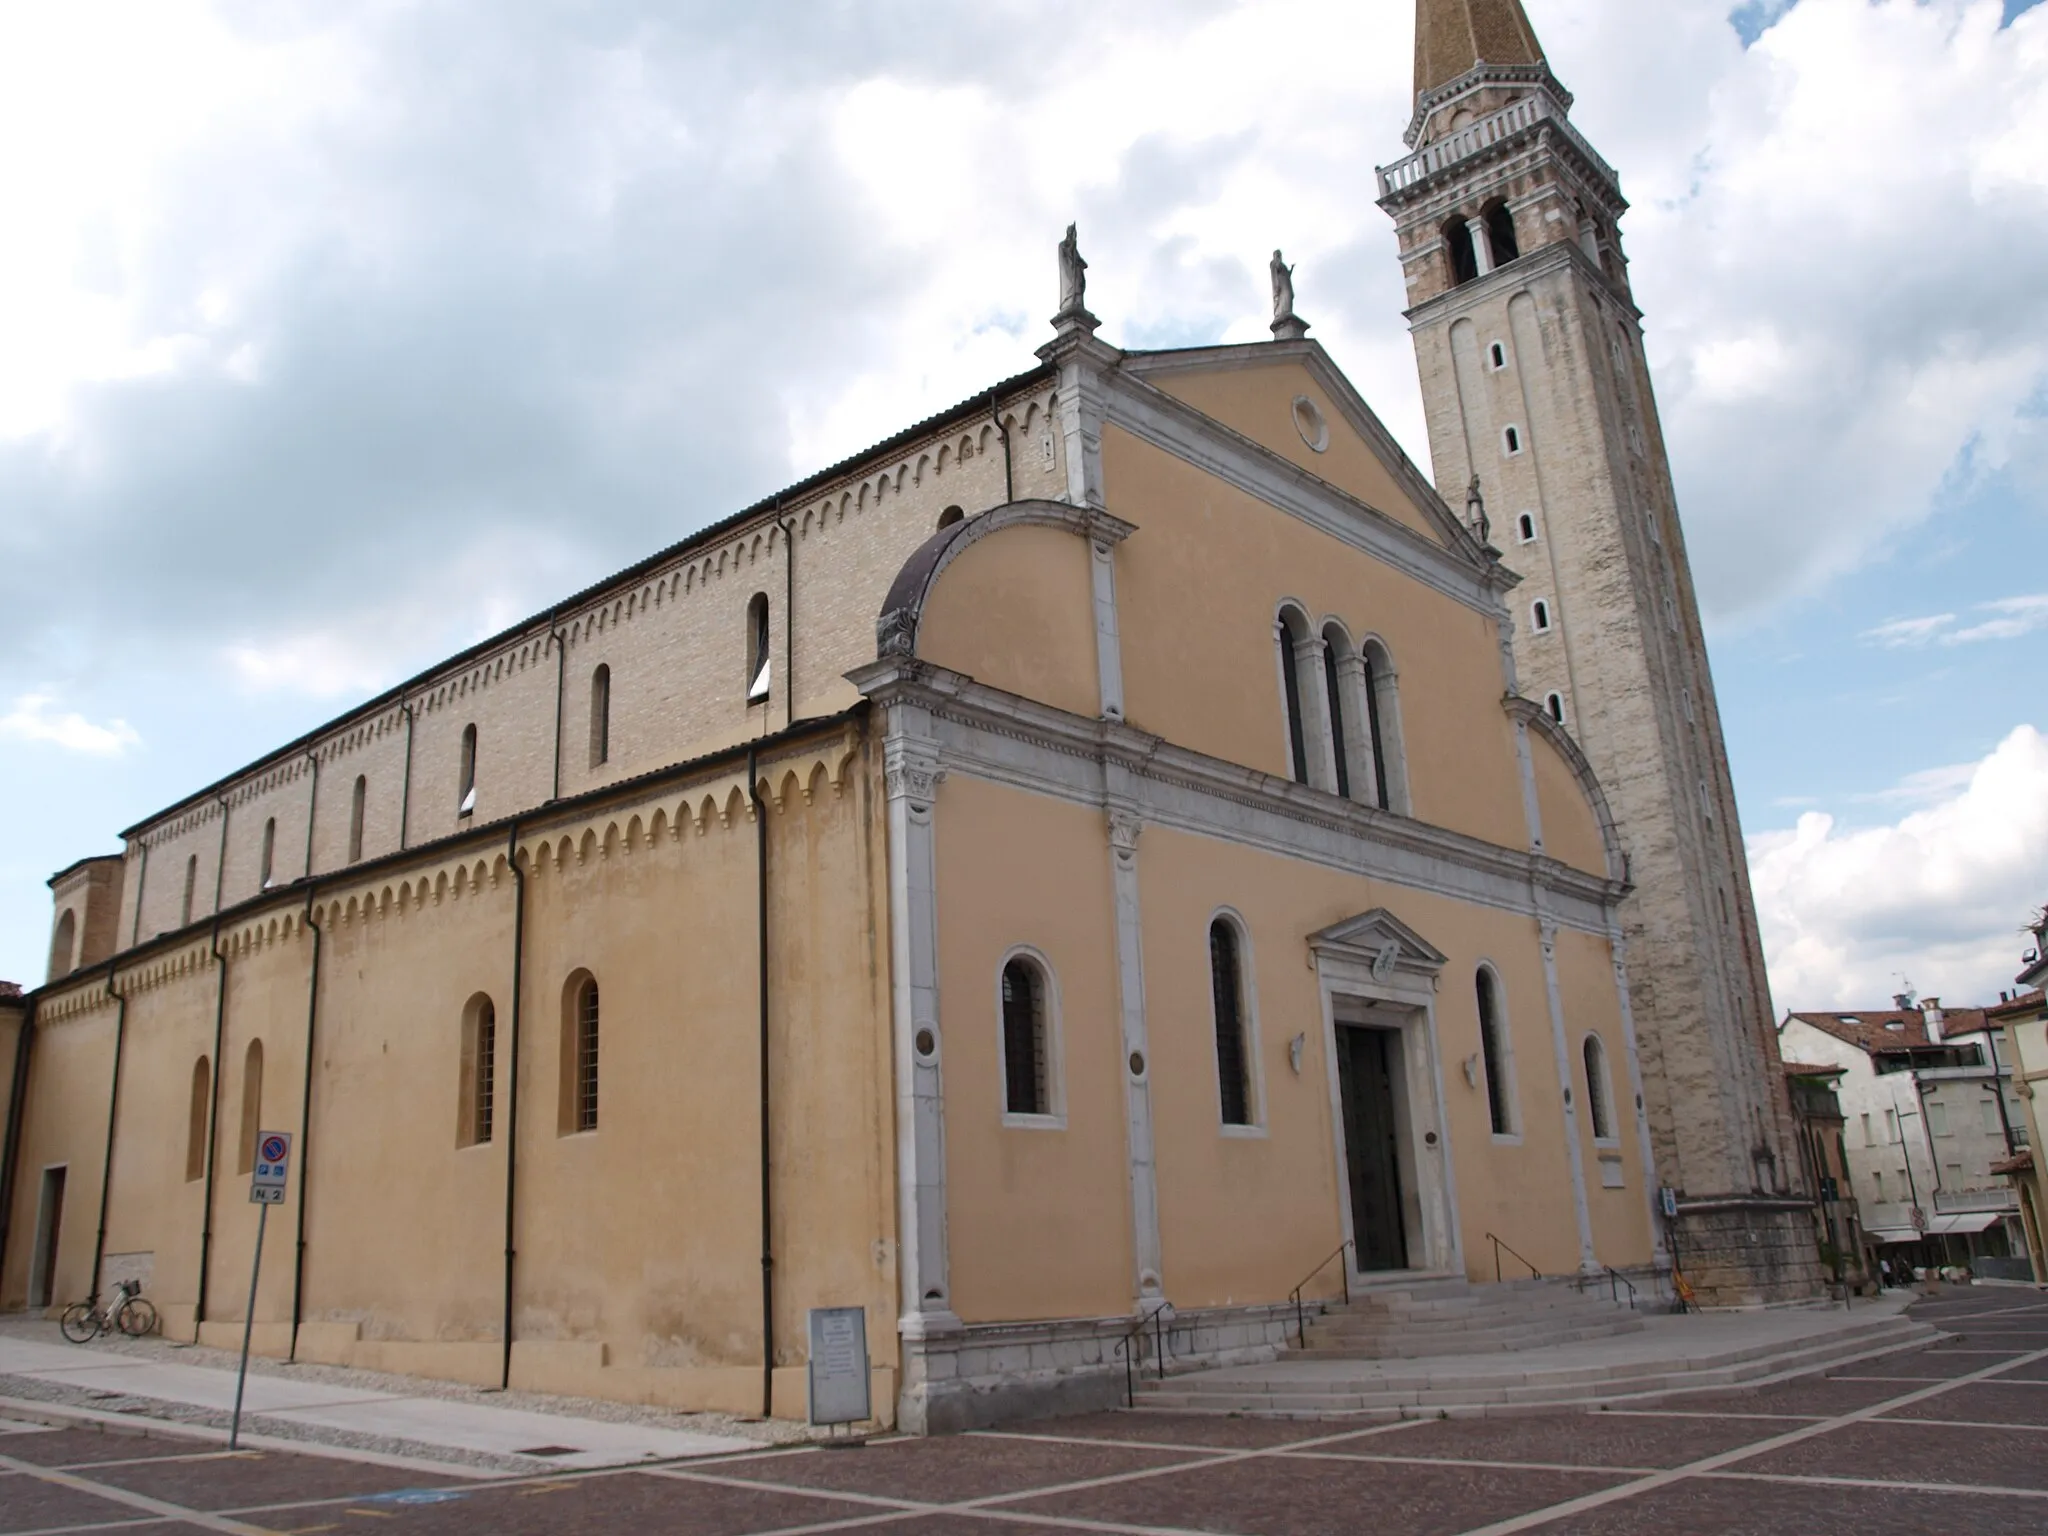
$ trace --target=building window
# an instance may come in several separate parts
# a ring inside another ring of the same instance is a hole
[[[949,505],[941,512],[937,524],[937,528],[942,531],[964,520],[964,513],[963,508],[957,505]]]
[[[1506,367],[1507,360],[1506,349],[1501,341],[1493,341],[1489,347],[1489,360],[1491,368],[1497,371]]]
[[[1384,643],[1370,638],[1361,647],[1367,737],[1371,752],[1374,802],[1379,808],[1406,815],[1410,813],[1409,791],[1405,773],[1396,671]]]
[[[1981,1129],[1988,1134],[1998,1134],[2001,1130],[1998,1105],[1994,1099],[1985,1099],[1980,1101]]]
[[[1057,1075],[1049,973],[1035,957],[1018,953],[1003,963],[999,981],[1003,1063],[1003,1105],[1006,1118],[1044,1119],[1056,1116],[1055,1091]]]
[[[1586,1102],[1595,1142],[1615,1140],[1604,1047],[1597,1035],[1588,1034],[1583,1043],[1582,1052]]]
[[[1875,1145],[1875,1139],[1872,1126],[1872,1117],[1867,1111],[1860,1115],[1862,1134],[1862,1143],[1866,1148]]]
[[[1519,426],[1509,425],[1503,429],[1502,439],[1504,451],[1507,456],[1517,456],[1522,450],[1522,439]]]
[[[1883,1111],[1884,1116],[1885,1142],[1890,1145],[1899,1142],[1898,1121],[1896,1109],[1887,1109]]]
[[[1209,938],[1215,1042],[1222,1123],[1227,1127],[1246,1127],[1254,1124],[1240,940],[1235,924],[1220,916],[1211,922]]]
[[[274,861],[276,834],[276,821],[273,817],[266,819],[262,837],[260,871],[260,888],[267,890],[274,882]]]
[[[599,1120],[599,988],[589,971],[578,971],[565,984],[562,1047],[560,1131],[565,1135],[597,1130]]]
[[[766,593],[755,593],[749,603],[747,613],[747,702],[751,704],[766,700],[770,695],[771,675],[770,619],[768,599]]]
[[[48,969],[49,979],[54,981],[68,974],[74,968],[74,957],[76,949],[76,909],[66,908],[58,918],[53,936]]]
[[[608,664],[599,664],[592,674],[590,689],[589,764],[593,769],[605,764],[609,758],[609,722],[611,695],[611,674]]]
[[[363,836],[366,811],[367,785],[366,777],[359,775],[354,782],[352,791],[347,860],[351,863],[360,861],[363,854]]]
[[[1554,722],[1563,725],[1565,718],[1565,708],[1562,693],[1552,690],[1545,695],[1544,707]]]
[[[1513,215],[1504,200],[1496,200],[1485,209],[1483,216],[1494,266],[1498,267],[1518,258],[1519,250]]]
[[[1547,633],[1552,627],[1551,611],[1547,602],[1539,599],[1532,604],[1531,611],[1532,630],[1536,633]]]
[[[190,855],[187,860],[181,904],[181,914],[180,927],[187,926],[192,922],[196,888],[197,860],[196,855]]]
[[[489,1143],[493,1140],[495,1087],[495,1008],[490,996],[480,993],[472,997],[464,1010],[462,1023],[457,1145],[465,1146]]]
[[[1886,1199],[1884,1172],[1880,1171],[1874,1171],[1874,1184],[1877,1202],[1883,1203]]]
[[[1497,978],[1489,967],[1481,967],[1476,974],[1476,991],[1482,1064],[1492,1133],[1497,1136],[1515,1135],[1514,1097],[1509,1079],[1510,1059]]]
[[[1937,1100],[1929,1100],[1926,1106],[1929,1130],[1933,1136],[1945,1137],[1950,1134],[1946,1104]]]
[[[463,729],[460,748],[458,816],[468,816],[474,813],[477,797],[477,785],[476,780],[478,739],[477,726],[473,722]]]
[[[1517,536],[1520,543],[1526,544],[1534,542],[1537,537],[1536,523],[1532,513],[1524,512],[1517,517]]]
[[[1285,607],[1279,613],[1276,634],[1290,752],[1290,768],[1295,782],[1310,783],[1308,747],[1303,710],[1300,670],[1300,660],[1308,632],[1305,618],[1293,607]]]
[[[1461,216],[1453,216],[1441,227],[1441,236],[1445,246],[1451,286],[1458,286],[1473,280],[1479,275],[1472,233],[1467,220]]]
[[[1352,792],[1348,762],[1352,735],[1356,728],[1355,711],[1346,711],[1339,673],[1340,655],[1348,659],[1351,645],[1340,629],[1333,625],[1326,627],[1323,637],[1323,674],[1334,760],[1337,794],[1348,799]]]
[[[264,1052],[261,1039],[250,1041],[245,1053],[241,1099],[241,1121],[237,1155],[237,1172],[247,1174],[253,1170],[256,1147],[261,1131]]]
[[[211,1092],[211,1075],[209,1058],[202,1055],[195,1062],[191,1076],[188,1112],[188,1130],[185,1164],[185,1178],[188,1183],[198,1181],[205,1176]]]

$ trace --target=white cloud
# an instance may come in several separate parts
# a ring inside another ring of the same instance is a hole
[[[1922,647],[1957,620],[1952,612],[1922,617],[1894,620],[1861,633],[1858,638],[1890,648]]]
[[[2048,594],[2029,594],[1975,604],[1973,612],[1997,615],[1957,630],[1958,615],[1949,613],[1893,620],[1860,633],[1858,639],[1892,649],[1921,647],[1935,641],[1947,646],[2020,638],[2048,627]]]
[[[1776,1005],[1782,1010],[1877,1006],[1892,994],[1896,975],[1909,974],[1922,992],[1959,1004],[1984,1002],[2012,983],[2021,950],[2018,924],[2048,898],[2048,734],[2021,724],[1986,758],[1964,770],[1934,770],[1902,784],[1897,798],[1927,802],[1890,824],[1850,826],[1821,811],[1804,813],[1793,831],[1760,834],[1748,839],[1751,873]]]
[[[0,736],[28,742],[52,744],[64,750],[111,758],[140,743],[140,736],[125,721],[115,717],[102,725],[91,722],[79,713],[51,714],[52,694],[28,692],[17,697],[10,712],[0,716]]]

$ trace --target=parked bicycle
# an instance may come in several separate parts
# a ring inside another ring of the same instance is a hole
[[[117,1331],[132,1338],[152,1334],[157,1328],[159,1319],[153,1304],[140,1295],[141,1283],[135,1279],[117,1283],[112,1301],[104,1308],[97,1306],[95,1298],[73,1304],[62,1314],[60,1325],[65,1338],[75,1343],[91,1342],[102,1334]]]

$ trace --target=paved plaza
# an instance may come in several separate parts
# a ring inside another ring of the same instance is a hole
[[[276,1449],[240,1453],[172,1437],[0,1422],[0,1532],[382,1532],[394,1536],[483,1531],[519,1536],[645,1531],[687,1536],[780,1536],[843,1530],[914,1536],[1035,1536],[1063,1532],[1308,1536],[1355,1532],[1444,1533],[1784,1533],[1868,1536],[1953,1531],[1983,1536],[2048,1530],[2048,1300],[2027,1289],[1951,1291],[1914,1309],[1949,1335],[1933,1344],[1759,1388],[1687,1395],[1633,1411],[1529,1413],[1377,1423],[1113,1413],[943,1439],[880,1441],[858,1449],[762,1449],[677,1462],[526,1477],[466,1478]]]

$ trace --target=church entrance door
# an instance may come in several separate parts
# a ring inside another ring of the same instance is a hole
[[[1378,1028],[1338,1026],[1337,1035],[1340,1096],[1342,1105],[1357,1269],[1362,1272],[1407,1268],[1408,1261],[1402,1209],[1395,1098],[1396,1032]]]

